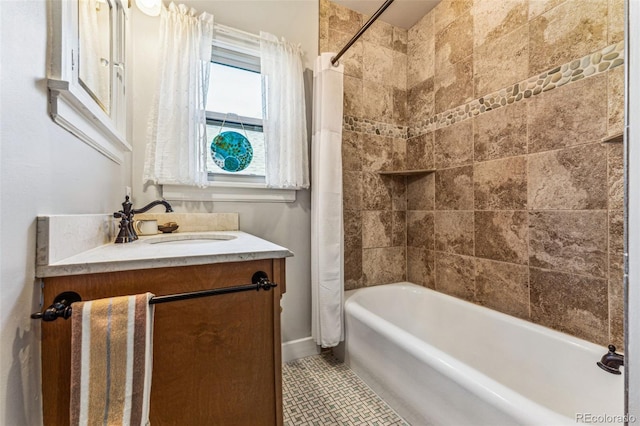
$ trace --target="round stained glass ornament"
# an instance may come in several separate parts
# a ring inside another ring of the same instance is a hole
[[[253,149],[251,144],[245,136],[237,132],[231,131],[226,131],[217,135],[213,140],[210,148],[212,158],[216,165],[222,169],[229,172],[237,172],[243,170],[248,167],[252,160],[253,156]]]

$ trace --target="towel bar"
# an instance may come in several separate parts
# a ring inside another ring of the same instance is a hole
[[[258,291],[262,289],[267,291],[276,286],[278,284],[270,282],[267,274],[262,271],[258,271],[252,277],[252,284],[191,292],[182,293],[159,296],[154,296],[149,300],[149,304],[158,304],[204,297],[247,291],[252,290]],[[69,319],[72,313],[72,303],[81,301],[80,295],[74,292],[63,292],[54,299],[54,303],[42,312],[33,313],[30,317],[33,319],[40,319],[47,322],[56,320],[58,318]]]

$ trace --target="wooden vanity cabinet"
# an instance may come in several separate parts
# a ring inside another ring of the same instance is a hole
[[[150,417],[151,425],[182,425],[255,426],[282,425],[280,299],[285,290],[285,258],[152,269],[44,278],[44,305],[49,306],[57,295],[65,291],[75,291],[85,300],[150,292],[162,295],[249,284],[255,271],[264,271],[278,286],[268,291],[249,291],[155,305],[153,344],[153,366]],[[70,361],[71,321],[58,319],[42,323],[42,369],[44,425],[69,425]]]

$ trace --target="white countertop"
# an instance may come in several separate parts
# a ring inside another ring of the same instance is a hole
[[[241,231],[211,231],[209,232],[186,232],[163,235],[185,236],[197,234],[199,236],[230,236],[235,238],[229,240],[150,244],[150,240],[160,238],[160,234],[156,236],[142,236],[134,242],[118,244],[112,243],[105,244],[56,261],[52,263],[40,264],[36,265],[36,276],[42,278],[47,277],[112,272],[118,271],[207,264],[290,257],[294,254],[286,248]]]

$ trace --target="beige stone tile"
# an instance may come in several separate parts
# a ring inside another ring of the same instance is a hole
[[[608,343],[608,309],[607,282],[603,279],[599,279],[570,274],[530,268],[531,320],[537,323],[603,345]]]
[[[345,236],[344,268],[345,290],[349,290],[364,287],[362,269],[362,253],[363,255],[362,242],[360,236]]]
[[[453,65],[445,66],[441,69],[437,69],[434,80],[435,100],[435,113],[439,113],[464,104],[472,100],[474,96],[473,69],[473,56],[469,56]]]
[[[434,165],[433,131],[407,140],[407,170],[428,169],[432,169]]]
[[[406,223],[406,211],[392,211],[392,246],[400,246],[405,247],[406,245],[407,228]]]
[[[342,136],[342,167],[344,171],[362,171],[362,155],[363,147],[361,133],[344,130]]]
[[[392,246],[392,215],[391,211],[362,211],[362,240],[363,248],[388,247]]]
[[[394,70],[394,51],[389,48],[385,48],[375,44],[364,41],[363,68],[363,79],[366,81],[374,82],[381,85],[390,86],[390,79]]]
[[[607,133],[607,104],[603,99],[607,84],[606,75],[598,75],[549,91],[533,98],[529,101],[528,118],[529,140],[528,149],[530,153],[554,149],[601,140]]]
[[[475,97],[482,96],[512,85],[528,78],[529,42],[528,25],[523,25],[518,29],[501,37],[486,42],[475,48],[473,57],[474,59]]]
[[[413,211],[409,210],[406,215],[407,229],[407,247],[417,247],[432,250],[434,249],[434,216],[433,212],[423,211]]]
[[[364,53],[363,42],[360,40],[353,44],[349,49],[340,59],[340,63],[344,65],[344,75],[360,78],[363,78],[363,57]],[[336,53],[340,51],[345,44],[351,39],[352,34],[333,30],[329,28],[328,51]]]
[[[527,212],[523,211],[475,211],[475,256],[485,258],[513,263],[527,264],[528,256],[528,229]]]
[[[330,13],[331,5],[331,1],[329,0],[319,0],[319,18],[320,22],[326,22],[328,25],[328,20]]]
[[[392,165],[393,147],[393,139],[391,138],[365,133],[361,134],[362,158],[362,170],[368,172],[373,172],[383,170],[390,170]]]
[[[607,1],[568,0],[530,21],[529,74],[534,75],[594,52],[605,47],[607,43]]]
[[[528,266],[476,258],[475,263],[476,302],[481,305],[514,316],[524,319],[529,319],[529,270]]]
[[[527,157],[521,156],[479,163],[474,164],[474,205],[476,210],[525,210],[527,206]]]
[[[465,120],[437,130],[434,135],[434,146],[435,168],[438,169],[464,165],[473,163],[473,133],[472,120]]]
[[[393,49],[394,46],[393,41],[393,33],[394,27],[390,24],[378,19],[368,28],[362,36],[362,39],[366,42],[372,43],[384,48]],[[369,16],[363,16],[363,25],[371,17]]]
[[[358,210],[362,209],[363,203],[363,173],[355,171],[343,171],[343,205],[345,210]]]
[[[624,272],[624,214],[622,210],[618,211],[609,211],[609,227],[608,231],[609,241],[609,279],[614,281],[622,283]]]
[[[376,248],[364,249],[362,262],[363,268],[364,286],[370,286],[390,283],[401,282],[406,279],[405,256],[405,247],[391,247],[389,248]]]
[[[623,132],[624,128],[624,94],[625,90],[624,83],[624,67],[618,65],[618,67],[608,72],[607,71],[608,81],[608,135],[615,135]]]
[[[624,9],[625,0],[608,0],[608,44],[612,44],[624,40],[624,25],[625,21],[624,18],[625,14]]]
[[[624,174],[623,153],[624,147],[622,143],[616,143],[607,145],[608,157],[608,179],[609,209],[620,211],[624,209]]]
[[[473,0],[442,0],[431,12],[434,16],[433,26],[436,33],[437,33],[443,30],[460,16],[471,8],[473,4]]]
[[[569,148],[530,155],[528,161],[528,204],[530,209],[537,210],[547,210],[551,209],[572,210],[607,209],[607,149],[605,144],[593,143]]]
[[[344,230],[345,236],[352,236],[361,239],[362,237],[362,210],[343,210]]]
[[[343,82],[343,114],[348,116],[359,117],[363,117],[363,86],[362,79],[344,75]]]
[[[159,225],[162,225],[169,222],[176,222],[179,227],[178,232],[193,232],[216,231],[232,231],[239,230],[239,213],[163,213],[148,212],[134,215],[136,220],[157,220]]]
[[[393,138],[393,145],[392,168],[394,170],[406,170],[406,161],[407,147],[407,143],[406,139],[398,138]]]
[[[435,208],[438,210],[472,210],[474,205],[473,184],[473,166],[464,166],[460,167],[435,171]]]
[[[434,211],[435,233],[435,249],[438,251],[473,256],[474,252],[474,211]]]
[[[436,252],[436,257],[435,261],[436,269],[436,279],[435,286],[436,290],[447,294],[473,302],[475,298],[475,266],[473,257],[469,257],[446,253]]]
[[[406,183],[403,176],[394,176],[391,178],[392,198],[392,211],[407,211],[406,187]]]
[[[389,76],[387,76],[387,81],[391,81],[394,88],[399,89],[405,91],[407,90],[407,66],[408,60],[406,54],[395,51],[393,51],[393,66]]]
[[[407,247],[407,280],[412,283],[433,289],[435,288],[435,252],[423,248]]]
[[[421,176],[411,176],[407,177],[407,210],[434,210],[435,206],[435,174],[433,173]]]
[[[363,19],[361,14],[348,8],[333,2],[329,2],[327,14],[330,30],[354,34],[359,30],[363,23]]]
[[[527,153],[527,107],[526,102],[519,102],[488,112],[474,118],[474,145],[475,161],[483,161],[525,154]]]
[[[435,35],[433,24],[433,16],[430,12],[408,31],[408,35],[407,54],[408,58],[407,71],[407,89],[434,76]]]
[[[384,85],[369,81],[364,80],[363,85],[363,114],[365,118],[375,121],[388,123],[393,120],[393,89]]]
[[[407,99],[407,92],[404,90],[393,88],[393,116],[394,124],[398,126],[403,126],[407,125],[408,120]]]
[[[408,91],[407,100],[407,107],[410,113],[412,123],[427,119],[434,115],[434,83],[433,76],[415,85]]]
[[[393,49],[398,52],[402,53],[407,54],[408,34],[408,30],[401,28],[397,27],[393,27]]]
[[[362,187],[362,208],[366,210],[392,210],[393,179],[387,177],[383,177],[377,173],[373,172],[365,172],[361,175],[363,176]]]
[[[567,0],[529,0],[529,20],[531,20],[566,1]]]
[[[470,11],[466,11],[447,27],[435,35],[435,69],[438,70],[453,65],[470,56],[473,52],[473,34],[474,28],[473,21],[473,17]]]
[[[490,0],[474,0],[472,10],[473,19],[474,41],[475,47],[497,39],[523,26],[528,20],[528,0],[504,0],[500,1]]]
[[[529,262],[530,266],[602,278],[607,277],[607,211],[534,211],[529,213]]]
[[[327,20],[323,21],[321,20],[319,24],[319,33],[318,48],[320,53],[326,52],[330,51],[329,46],[329,28]]]

